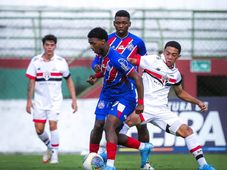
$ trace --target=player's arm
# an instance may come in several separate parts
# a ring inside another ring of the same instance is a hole
[[[181,84],[177,85],[175,85],[173,86],[175,93],[177,96],[178,97],[183,100],[197,105],[200,107],[201,111],[205,111],[208,110],[208,106],[203,102],[196,98],[192,96],[183,89]]]
[[[27,100],[26,109],[27,113],[31,113],[32,104],[32,100],[34,92],[35,86],[35,79],[29,79],[28,83],[27,94]]]
[[[78,109],[77,106],[76,92],[74,84],[72,79],[70,75],[67,79],[66,77],[66,82],[70,93],[71,99],[72,97],[72,102],[71,106],[73,110],[73,112],[74,114],[77,110]]]
[[[136,108],[135,112],[138,114],[142,113],[144,109],[144,105],[143,101],[144,97],[144,91],[143,82],[141,76],[134,70],[136,69],[133,69],[128,76],[129,77],[133,79],[134,79],[137,91],[138,97],[138,104]]]
[[[98,73],[93,74],[95,75],[90,75],[88,79],[87,78],[87,82],[91,85],[94,85],[97,81],[98,79],[104,76],[102,72],[98,72]]]
[[[101,67],[100,64],[101,66],[100,59],[97,55],[92,62],[91,68],[92,66],[92,68],[96,73],[101,71]]]

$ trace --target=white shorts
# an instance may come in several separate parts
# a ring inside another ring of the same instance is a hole
[[[171,111],[170,110],[167,106],[158,106],[152,107],[146,106],[148,107],[150,107],[145,110],[144,110],[143,114],[145,121],[142,123],[141,124],[151,123],[157,126],[165,131],[170,133],[176,135],[176,133],[179,128],[182,124],[185,124],[179,117],[177,114]],[[148,111],[149,109],[149,113]]]
[[[60,113],[58,110],[45,110],[39,109],[36,107],[34,107],[33,110],[33,121],[36,123],[46,123],[47,120],[58,121]]]

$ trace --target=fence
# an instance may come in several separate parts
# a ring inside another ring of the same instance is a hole
[[[109,32],[113,31],[112,23],[115,11],[114,10],[68,9],[61,9],[53,8],[49,9],[45,8],[32,9],[24,8],[17,8],[15,9],[0,7],[0,28],[1,32],[0,39],[0,57],[28,57],[33,56],[42,50],[40,38],[49,33],[55,34],[59,39],[57,54],[69,57],[89,57],[94,55],[89,50],[89,45],[87,42],[87,34],[90,29],[94,27],[99,26],[106,28]],[[227,57],[227,11],[207,11],[175,10],[132,10],[129,11],[131,15],[132,25],[130,31],[131,31],[144,39],[149,53],[158,53],[158,51],[162,49],[164,43],[169,40],[176,40],[180,42],[183,48],[182,55],[184,57]]]

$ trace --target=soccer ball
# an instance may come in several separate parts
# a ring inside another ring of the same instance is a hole
[[[94,152],[90,153],[84,157],[83,164],[83,168],[86,170],[102,170],[104,168],[105,164],[101,156],[98,154]]]

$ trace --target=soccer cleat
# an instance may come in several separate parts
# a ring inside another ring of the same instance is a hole
[[[150,162],[146,162],[146,163],[142,168],[141,166],[141,170],[154,170],[154,168],[148,163]]]
[[[107,161],[107,153],[105,152],[103,152],[99,154],[102,158],[105,164]]]
[[[57,150],[52,150],[52,155],[50,160],[50,164],[58,164],[59,163],[58,160],[58,154]]]
[[[197,170],[217,170],[215,168],[208,164],[206,164],[204,165]]]
[[[116,170],[116,168],[115,167],[105,166],[104,170]]]
[[[148,161],[149,163],[149,156],[151,151],[153,147],[154,146],[150,143],[145,143],[145,145],[144,149],[140,150],[141,160],[141,168],[143,168]]]
[[[50,161],[52,153],[51,149],[47,149],[44,153],[43,156],[42,160],[43,158],[43,163],[48,163]]]

